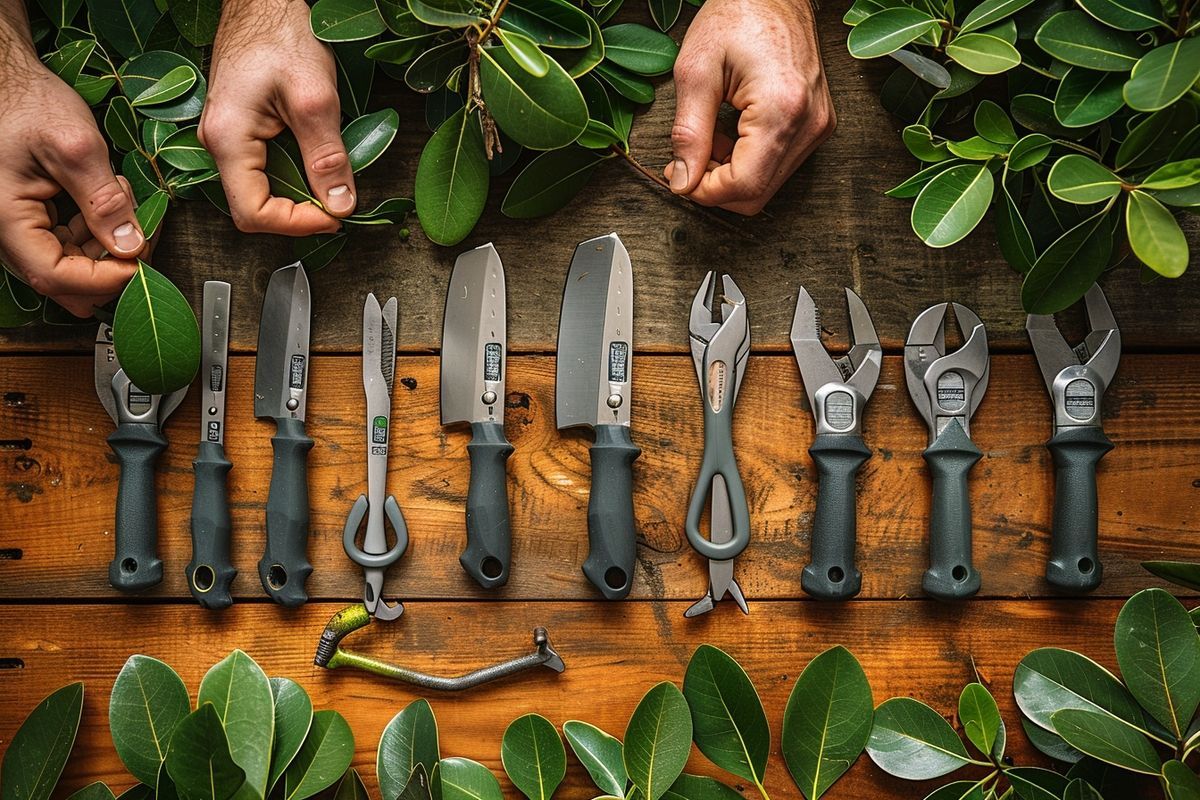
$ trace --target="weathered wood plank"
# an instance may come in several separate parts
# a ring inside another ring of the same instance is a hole
[[[1018,279],[1001,259],[990,230],[982,230],[958,247],[940,251],[924,247],[910,230],[909,203],[884,197],[882,192],[914,172],[914,162],[901,143],[898,124],[878,105],[878,88],[893,64],[856,61],[847,54],[841,4],[827,4],[818,14],[824,57],[839,117],[839,129],[758,219],[734,221],[742,236],[671,197],[616,160],[601,167],[588,190],[565,211],[543,220],[516,221],[503,218],[497,210],[513,174],[495,180],[485,218],[462,246],[444,249],[427,241],[414,221],[412,237],[404,241],[392,227],[356,233],[338,261],[313,278],[316,314],[314,347],[328,352],[359,349],[359,297],[370,291],[402,297],[401,349],[413,352],[438,348],[445,287],[456,253],[490,240],[495,243],[508,269],[511,344],[516,351],[539,352],[554,348],[562,284],[573,248],[578,241],[616,230],[632,255],[638,299],[636,341],[640,350],[686,351],[687,307],[704,271],[715,267],[734,272],[749,301],[756,349],[785,350],[796,286],[803,281],[822,305],[839,301],[841,286],[852,286],[863,296],[888,347],[900,346],[913,316],[932,302],[953,299],[973,307],[987,323],[993,348],[1027,350]],[[239,235],[226,218],[201,201],[182,203],[172,211],[154,264],[171,275],[198,309],[203,280],[217,278],[235,283],[232,343],[240,352],[255,348],[259,309],[269,270],[291,261],[289,243],[279,237]],[[1193,277],[1142,285],[1136,268],[1120,268],[1105,279],[1128,346],[1144,348],[1200,345],[1200,319],[1190,312],[1200,297],[1200,283]],[[368,207],[390,194],[411,193],[419,151],[427,137],[420,97],[394,86],[377,101],[401,109],[401,131],[389,153],[360,178],[360,205]],[[675,90],[668,80],[660,86],[658,100],[636,124],[632,151],[647,166],[658,170],[669,161]],[[0,349],[45,348],[87,349],[92,330],[38,327],[0,333]]]
[[[952,607],[929,602],[863,602],[846,605],[761,603],[749,617],[717,615],[685,622],[682,603],[413,603],[393,625],[381,623],[346,639],[345,646],[427,671],[452,674],[527,650],[531,627],[544,624],[567,666],[565,673],[537,672],[457,695],[428,694],[439,721],[442,754],[471,757],[495,769],[509,797],[518,796],[500,770],[499,747],[504,725],[521,714],[537,711],[559,726],[568,719],[584,719],[622,737],[626,720],[642,694],[659,680],[681,682],[687,660],[696,646],[708,641],[738,658],[758,687],[771,726],[773,747],[765,784],[773,797],[798,797],[778,750],[784,705],[799,671],[819,652],[840,642],[856,653],[872,683],[875,703],[896,695],[916,696],[952,719],[961,687],[978,676],[991,685],[1009,730],[1009,752],[1017,764],[1044,763],[1024,739],[1011,692],[1012,674],[1022,655],[1048,644],[1078,650],[1115,669],[1111,631],[1120,603],[1096,600],[1069,602],[978,601]],[[108,733],[107,708],[112,682],[128,654],[145,653],[165,660],[179,671],[193,696],[206,669],[230,650],[240,647],[261,663],[268,674],[290,676],[306,687],[318,708],[336,708],[346,716],[356,737],[355,764],[375,794],[375,750],[384,725],[420,691],[349,670],[329,672],[311,665],[318,634],[337,604],[310,605],[293,613],[264,604],[236,606],[216,616],[180,605],[105,604],[98,606],[0,606],[0,658],[20,658],[24,668],[0,670],[0,751],[7,745],[24,714],[51,690],[73,679],[86,681],[83,723],[64,782],[65,790],[103,779],[119,790],[133,783],[116,756]],[[937,784],[914,784],[888,778],[864,756],[827,798],[921,798]],[[583,769],[572,758],[561,798],[590,798]],[[705,758],[694,751],[689,771],[717,774]]]
[[[113,428],[93,394],[90,361],[78,357],[0,358],[0,482],[4,511],[0,519],[0,598],[114,597],[107,583],[117,471],[104,439]],[[1144,559],[1194,557],[1197,550],[1200,422],[1192,410],[1200,357],[1129,355],[1108,395],[1106,431],[1117,445],[1099,469],[1104,595],[1125,596],[1152,580],[1138,565]],[[972,475],[976,557],[986,596],[1048,595],[1043,579],[1052,510],[1053,471],[1047,450],[1050,406],[1031,356],[994,357],[991,388],[972,426],[985,456]],[[585,556],[589,467],[585,434],[558,434],[553,421],[553,359],[521,356],[510,361],[507,433],[517,449],[509,464],[515,542],[513,576],[500,598],[594,598],[579,568]],[[817,480],[806,450],[814,434],[793,359],[765,356],[752,359],[736,415],[736,437],[752,513],[754,541],[738,563],[738,579],[751,600],[801,597],[800,570],[806,562]],[[398,362],[390,484],[407,517],[412,542],[406,557],[390,571],[389,592],[405,598],[486,597],[458,567],[468,473],[467,432],[439,429],[437,359],[407,356]],[[635,598],[694,599],[705,589],[704,566],[685,539],[682,521],[702,449],[702,424],[691,360],[683,356],[642,357],[635,369],[633,438],[645,451],[637,466],[635,503],[641,536]],[[866,415],[866,442],[876,451],[860,477],[859,554],[866,597],[891,598],[918,594],[925,563],[929,485],[921,456],[926,435],[906,393],[899,357],[889,357]],[[317,444],[309,459],[313,518],[311,594],[318,599],[358,596],[362,573],[342,554],[341,531],[349,507],[365,486],[360,361],[353,356],[314,358],[308,427]],[[262,597],[255,565],[261,553],[272,427],[251,418],[253,359],[237,356],[230,364],[227,449],[235,466],[230,477],[238,596]],[[199,413],[194,392],[168,424],[171,441],[159,474],[160,552],[166,560],[166,578],[153,596],[188,598],[182,571],[190,556],[188,526]]]

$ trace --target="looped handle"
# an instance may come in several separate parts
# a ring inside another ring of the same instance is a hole
[[[742,481],[738,470],[732,442],[732,403],[728,403],[719,411],[714,411],[709,403],[705,402],[705,447],[699,477],[689,505],[685,528],[690,543],[699,554],[711,560],[722,561],[733,559],[743,552],[750,540],[749,511]],[[718,474],[723,478],[729,497],[733,531],[731,540],[717,544],[700,534],[699,523],[707,500],[712,489],[713,478]]]
[[[369,509],[369,502],[365,493],[356,500],[348,516],[343,533],[343,546],[349,558],[355,563],[364,568],[382,569],[389,566],[400,558],[408,547],[408,533],[406,524],[397,502],[390,494],[384,504],[384,510],[395,534],[395,544],[388,552],[380,554],[368,554],[358,547],[356,540],[359,528]]]

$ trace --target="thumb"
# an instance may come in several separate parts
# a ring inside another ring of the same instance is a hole
[[[287,121],[295,136],[303,157],[307,177],[315,196],[334,217],[348,216],[355,208],[356,200],[353,170],[341,136],[340,121],[340,107],[336,92],[316,93],[314,100],[311,91],[292,102],[296,107],[290,108]]]
[[[674,70],[676,94],[676,114],[671,134],[674,159],[665,172],[672,191],[678,194],[687,194],[695,189],[704,175],[713,152],[713,140],[717,117],[724,93],[724,76],[720,63],[710,58],[688,58],[682,52]]]

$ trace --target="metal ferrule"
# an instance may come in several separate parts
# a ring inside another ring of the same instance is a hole
[[[832,383],[821,386],[814,395],[815,404],[813,411],[816,422],[816,434],[861,434],[863,412],[866,404],[866,397],[853,387],[843,383]]]
[[[1101,400],[1107,387],[1103,377],[1097,370],[1087,365],[1073,365],[1065,368],[1058,373],[1052,388],[1052,399],[1055,413],[1054,420],[1054,430],[1079,427],[1101,427]]]
[[[142,392],[132,382],[123,370],[119,370],[112,378],[112,392],[116,403],[118,424],[158,424],[159,407],[161,396]]]

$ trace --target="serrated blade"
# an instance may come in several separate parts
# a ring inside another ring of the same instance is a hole
[[[291,417],[304,420],[309,360],[310,306],[310,290],[306,273],[301,263],[297,262],[273,272],[265,294],[259,332],[255,384],[255,416],[268,418]]]
[[[441,423],[503,421],[506,366],[506,289],[503,265],[494,247],[489,243],[459,256],[452,271],[445,307],[442,341],[440,387]]]
[[[396,357],[396,337],[398,306],[398,300],[391,296],[382,309],[382,318],[380,364],[380,369],[389,397],[394,389],[394,381]]]
[[[556,376],[556,420],[559,429],[582,425],[613,424],[629,425],[633,322],[633,277],[628,253],[615,233],[582,242],[575,250],[566,282],[559,325]]]

